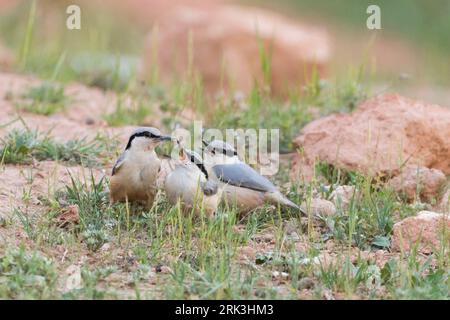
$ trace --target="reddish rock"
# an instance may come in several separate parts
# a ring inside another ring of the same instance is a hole
[[[306,212],[308,213],[311,211],[312,216],[320,217],[324,217],[331,216],[336,214],[336,208],[334,204],[330,201],[324,199],[316,198],[312,198],[309,204],[305,202],[301,204],[301,208]]]
[[[395,224],[393,228],[392,249],[398,251],[403,250],[407,251],[414,247],[418,243],[418,251],[422,253],[428,254],[440,249],[443,245],[447,249],[450,244],[450,216],[429,211],[422,211],[417,214],[417,216],[409,217]]]
[[[202,8],[212,6],[218,3],[224,2],[226,0],[129,0],[125,1],[121,0],[108,0],[108,5],[105,6],[104,0],[82,0],[83,5],[95,6],[104,10],[109,10],[114,14],[124,17],[134,24],[135,24],[142,28],[148,29],[152,27],[155,21],[161,19],[165,19],[165,16],[169,16],[174,9],[182,5],[184,6],[195,7],[201,6]]]
[[[429,201],[438,198],[440,189],[446,181],[446,176],[439,170],[409,165],[403,169],[399,175],[389,180],[388,185],[394,188],[395,191],[405,196],[410,202],[418,198],[425,201]]]
[[[341,208],[345,210],[348,209],[349,205],[352,200],[353,196],[358,196],[358,194],[357,194],[354,186],[349,186],[345,185],[343,186],[339,186],[331,193],[330,198],[337,208]],[[356,197],[355,200],[357,200]]]
[[[450,109],[409,99],[396,94],[385,94],[373,98],[360,105],[356,111],[347,114],[341,113],[332,115],[312,122],[302,129],[299,136],[294,141],[295,145],[302,148],[303,152],[295,158],[291,177],[295,179],[302,178],[308,180],[312,178],[315,161],[320,160],[341,169],[356,170],[369,174],[385,173],[394,174],[406,162],[411,165],[417,165],[441,170],[446,174],[450,174]]]
[[[298,88],[310,75],[315,67],[321,74],[324,70],[330,55],[329,43],[326,33],[320,29],[299,24],[289,20],[283,16],[266,10],[221,4],[217,4],[206,6],[177,6],[168,13],[157,18],[158,30],[149,35],[145,57],[143,77],[148,78],[153,74],[155,62],[157,63],[159,76],[163,82],[179,81],[180,75],[197,74],[202,78],[206,89],[210,92],[215,93],[223,89],[239,90],[248,93],[253,87],[255,80],[264,87],[270,80],[272,92],[276,94],[287,93],[288,88]],[[262,69],[261,52],[263,48],[271,58],[271,71],[264,75]]]

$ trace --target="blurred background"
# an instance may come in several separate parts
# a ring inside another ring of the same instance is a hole
[[[450,62],[450,0],[426,0],[282,0],[278,1],[258,0],[183,0],[175,1],[153,0],[108,1],[22,0],[0,0],[0,68],[5,71],[27,73],[64,82],[77,81],[108,90],[125,91],[133,81],[145,82],[157,89],[170,88],[188,79],[193,86],[201,83],[202,92],[211,97],[227,93],[248,95],[256,85],[267,89],[273,95],[282,99],[297,95],[313,79],[332,81],[339,79],[357,78],[358,83],[371,82],[372,93],[395,91],[407,96],[450,106]],[[67,30],[66,25],[66,7],[75,3],[81,7],[81,30]],[[368,30],[366,26],[367,15],[366,10],[369,4],[378,4],[381,9],[382,30]]]

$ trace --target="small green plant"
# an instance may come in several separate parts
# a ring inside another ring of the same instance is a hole
[[[359,175],[356,171],[351,171],[337,168],[330,164],[324,162],[318,161],[315,165],[316,176],[320,176],[324,178],[329,184],[333,185],[337,184],[338,185],[354,185],[356,182]]]
[[[443,299],[448,300],[450,297],[450,273],[448,269],[440,269],[433,266],[432,262],[433,256],[431,256],[424,262],[419,261],[416,248],[413,248],[412,252],[408,255],[406,263],[402,263],[397,260],[392,259],[387,262],[381,270],[383,283],[391,293],[393,298],[398,299]]]
[[[105,154],[101,143],[96,139],[89,141],[85,138],[75,139],[61,143],[48,139],[44,140],[39,149],[35,155],[38,160],[46,159],[50,159],[62,161],[72,164],[79,164],[90,167],[101,164],[100,156],[101,157]]]
[[[87,166],[93,166],[98,165],[102,162],[98,159],[105,154],[105,144],[101,143],[100,138],[89,141],[85,138],[79,139],[69,140],[65,142],[58,142],[54,140],[47,134],[42,134],[36,130],[22,129],[12,129],[4,139],[0,138],[0,159],[4,164],[13,163],[30,163],[34,159],[39,161],[48,160],[56,160],[68,162],[70,164],[79,164]]]
[[[88,248],[95,251],[101,247],[108,239],[111,228],[115,226],[116,222],[113,218],[112,208],[108,206],[109,202],[108,195],[105,188],[106,186],[104,177],[97,182],[91,172],[90,179],[90,187],[85,183],[71,176],[71,185],[67,185],[65,191],[60,194],[60,198],[70,204],[77,205],[79,209],[79,222],[77,229],[81,234],[85,241]]]
[[[86,267],[81,268],[81,279],[82,287],[78,289],[74,289],[63,294],[62,297],[65,299],[92,299],[99,300],[107,298],[113,298],[114,294],[107,291],[109,290],[100,289],[98,285],[102,280],[112,273],[116,271],[116,267],[112,266],[102,267],[96,268],[92,270]]]
[[[339,259],[334,263],[327,265],[320,265],[319,271],[316,271],[316,275],[323,285],[334,291],[341,291],[346,292],[346,294],[350,296],[355,293],[361,294],[363,291],[378,289],[381,285],[381,272],[378,266],[371,264],[365,260],[359,260],[354,263],[350,261],[349,257],[339,257]]]
[[[385,249],[389,247],[390,243],[390,237],[394,222],[393,217],[393,213],[396,209],[395,199],[395,193],[391,190],[387,188],[373,184],[373,179],[369,177],[359,176],[355,182],[355,190],[346,209],[338,205],[337,215],[325,218],[326,223],[334,236],[337,240],[345,242],[350,246],[355,245],[361,248],[366,248],[372,246]]]
[[[330,80],[320,79],[318,73],[314,71],[310,80],[303,88],[303,94],[300,100],[307,105],[312,105],[318,108],[323,116],[334,112],[352,112],[365,98],[366,100],[370,87],[370,85],[364,82],[366,75],[365,66],[362,65],[358,68],[350,68],[347,75],[341,78],[336,78],[332,83]]]
[[[37,236],[37,227],[34,220],[33,219],[27,212],[23,212],[20,208],[14,208],[13,210],[13,214],[18,218],[21,223],[24,230],[28,236],[30,240],[35,240]]]
[[[25,163],[31,160],[30,154],[40,145],[41,141],[38,135],[38,131],[35,131],[14,129],[8,133],[8,134],[5,138],[1,138],[1,147],[0,151],[2,163]]]
[[[19,108],[33,113],[45,115],[50,115],[55,113],[65,108],[66,103],[68,102],[68,98],[64,92],[64,87],[61,85],[49,82],[43,82],[41,85],[29,88],[27,92],[25,92],[21,97],[27,100],[27,101],[18,105]]]
[[[55,298],[56,292],[56,287],[57,275],[55,267],[51,261],[37,252],[27,253],[23,247],[17,249],[7,249],[5,253],[0,256],[0,298],[5,299],[44,299]]]

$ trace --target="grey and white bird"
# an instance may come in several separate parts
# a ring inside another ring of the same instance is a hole
[[[221,190],[218,183],[209,179],[209,175],[199,155],[192,151],[180,147],[179,152],[179,156],[175,163],[175,168],[167,177],[165,183],[165,191],[169,202],[174,205],[179,202],[185,212],[194,209],[198,215],[203,210],[206,216],[212,217],[216,211],[221,199]]]
[[[265,203],[278,204],[296,209],[305,214],[303,210],[297,205],[285,197],[270,180],[261,175],[255,170],[244,162],[240,160],[236,151],[232,145],[220,140],[215,140],[209,143],[205,142],[204,159],[205,165],[214,177],[223,184],[223,188],[222,199],[229,205],[235,205],[241,213],[248,212],[263,205]]]
[[[151,127],[140,127],[133,132],[129,139],[124,151],[117,160],[112,170],[112,175],[110,181],[110,199],[111,203],[126,201],[143,203],[148,209],[152,206],[157,190],[156,182],[161,165],[161,161],[156,154],[155,149],[161,142],[171,140],[171,136],[162,135],[158,129]]]

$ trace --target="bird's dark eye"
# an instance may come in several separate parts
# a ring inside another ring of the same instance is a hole
[[[211,152],[214,156],[215,154],[216,153],[214,149],[212,149]]]
[[[146,137],[151,138],[157,138],[158,136],[150,132],[146,132],[145,135]]]

